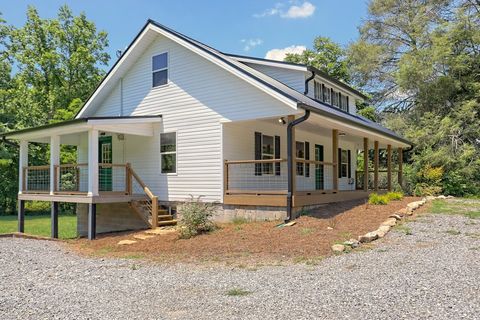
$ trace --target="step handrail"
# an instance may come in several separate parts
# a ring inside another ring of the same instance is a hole
[[[134,178],[142,188],[145,193],[151,201],[152,228],[156,228],[158,224],[158,197],[154,195],[154,194],[148,187],[144,182],[133,169],[129,163],[126,164],[127,171],[128,183],[128,188],[130,195],[132,192],[132,183]]]

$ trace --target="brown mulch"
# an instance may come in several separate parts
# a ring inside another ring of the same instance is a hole
[[[247,264],[280,263],[284,261],[300,261],[308,259],[317,259],[331,254],[331,245],[336,242],[350,239],[374,230],[390,215],[410,202],[419,200],[413,197],[406,197],[400,201],[393,201],[386,205],[368,205],[363,201],[347,201],[340,203],[329,204],[317,209],[308,216],[303,216],[296,220],[296,224],[290,227],[278,228],[274,227],[280,222],[256,222],[240,224],[221,224],[216,231],[189,239],[178,239],[178,234],[163,235],[144,240],[138,240],[135,244],[123,246],[116,244],[121,240],[129,239],[133,241],[133,235],[141,232],[118,233],[100,236],[96,241],[90,241],[83,239],[70,241],[66,244],[74,250],[87,255],[135,258],[145,258],[156,261],[169,262],[220,262],[230,264]]]

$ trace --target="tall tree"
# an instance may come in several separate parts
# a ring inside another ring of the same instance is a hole
[[[451,1],[447,0],[410,0],[404,1],[382,0],[372,0],[369,6],[369,17],[360,29],[360,39],[349,47],[349,59],[354,82],[372,94],[377,108],[383,111],[382,116],[384,124],[402,133],[414,143],[410,175],[411,186],[420,192],[428,190],[431,173],[442,173],[439,187],[448,193],[459,195],[480,193],[480,123],[480,2],[472,0]]]
[[[300,54],[292,53],[287,54],[285,60],[288,62],[299,63],[313,66],[333,77],[348,83],[350,79],[349,70],[348,72],[345,50],[338,44],[334,42],[329,38],[319,36],[314,39],[313,50],[309,49],[305,50]]]

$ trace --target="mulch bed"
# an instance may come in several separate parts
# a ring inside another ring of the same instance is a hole
[[[133,239],[133,235],[140,232],[120,233],[100,236],[96,241],[89,241],[85,239],[68,241],[67,245],[74,250],[87,255],[122,257],[139,257],[162,262],[219,262],[229,264],[262,264],[280,263],[290,261],[306,261],[310,259],[317,259],[332,254],[330,246],[336,242],[350,239],[374,230],[390,215],[410,202],[420,199],[406,196],[403,200],[391,202],[387,205],[369,205],[363,201],[348,201],[340,203],[329,204],[312,212],[309,216],[301,216],[292,227],[274,228],[280,222],[256,222],[240,224],[220,224],[218,230],[189,239],[179,239],[177,234],[163,235],[144,240],[139,240],[135,244],[123,246],[117,244],[120,240]]]

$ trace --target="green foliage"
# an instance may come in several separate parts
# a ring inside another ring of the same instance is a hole
[[[388,192],[388,193],[381,195],[380,195],[376,193],[371,193],[369,196],[368,203],[374,205],[385,205],[389,203],[390,201],[401,200],[403,197],[403,193],[399,192]]]
[[[215,226],[211,220],[211,218],[215,213],[215,206],[211,203],[206,203],[201,201],[200,197],[196,198],[192,196],[191,200],[185,203],[180,207],[179,212],[182,217],[180,225],[180,238],[187,239],[202,233],[208,232],[214,230]]]
[[[235,288],[228,290],[226,293],[226,295],[231,296],[243,296],[251,294],[253,292],[239,288]]]
[[[314,39],[313,50],[308,49],[299,54],[288,53],[284,61],[309,65],[315,67],[333,77],[348,83],[350,79],[349,70],[348,72],[345,50],[338,44],[334,42],[329,38],[319,36]]]
[[[386,194],[385,195],[389,202],[390,201],[394,201],[403,199],[403,193],[399,192],[389,192]]]
[[[371,193],[369,196],[368,203],[374,205],[384,205],[388,204],[389,200],[387,196],[385,195],[380,195],[376,193]]]
[[[84,12],[75,17],[67,5],[60,7],[56,18],[42,19],[33,5],[28,8],[25,25],[17,28],[9,25],[0,17],[0,132],[15,130],[72,119],[95,88],[105,73],[103,69],[107,64],[110,58],[106,51],[108,45],[107,34],[103,31],[97,31],[94,23],[88,20]],[[18,188],[18,149],[0,142],[0,213],[11,213],[15,211]],[[29,165],[39,165],[47,163],[49,155],[46,145],[31,145],[29,151]],[[61,163],[76,162],[75,147],[61,146]]]
[[[372,101],[379,112],[379,120],[387,127],[402,134],[415,144],[413,150],[405,159],[409,164],[405,171],[405,192],[421,194],[436,194],[441,192],[459,196],[480,194],[480,114],[480,6],[477,2],[464,0],[457,1],[445,0],[424,1],[420,0],[404,1],[372,0],[369,5],[369,15],[360,29],[360,38],[348,48],[348,60],[353,83],[372,94]],[[441,176],[429,177],[428,168],[441,168]]]

